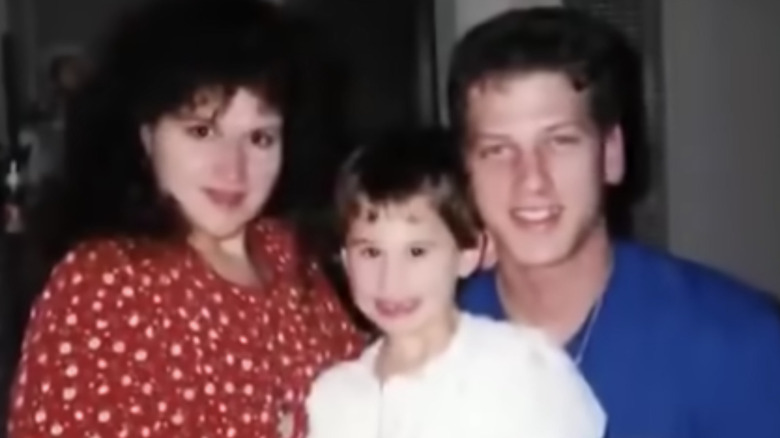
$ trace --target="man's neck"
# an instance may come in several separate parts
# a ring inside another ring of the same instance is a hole
[[[572,255],[562,262],[548,266],[537,267],[519,266],[511,263],[499,263],[497,280],[500,298],[509,319],[518,322],[522,322],[541,328],[563,345],[574,336],[586,319],[595,302],[601,297],[606,288],[612,269],[612,249],[606,230],[598,230],[584,242]]]

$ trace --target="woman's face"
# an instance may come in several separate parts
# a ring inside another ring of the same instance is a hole
[[[176,113],[163,116],[157,123],[142,127],[142,139],[153,166],[160,189],[175,200],[194,233],[220,240],[228,239],[242,233],[247,223],[258,214],[268,200],[280,172],[282,156],[282,118],[280,112],[264,99],[248,89],[239,88],[233,95],[226,95],[203,93],[196,96],[194,105]]]

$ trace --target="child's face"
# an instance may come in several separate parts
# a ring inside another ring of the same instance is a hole
[[[476,267],[479,257],[479,249],[460,250],[450,230],[426,197],[418,196],[401,203],[384,206],[362,205],[360,213],[353,220],[349,228],[343,255],[353,296],[359,309],[388,336],[413,334],[447,323],[455,307],[454,296],[458,278],[469,275]]]

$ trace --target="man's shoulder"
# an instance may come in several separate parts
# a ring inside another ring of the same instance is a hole
[[[776,299],[767,292],[761,290],[734,276],[709,266],[673,254],[636,243],[620,242],[617,247],[618,255],[624,259],[617,262],[632,264],[628,269],[635,279],[622,283],[622,287],[633,287],[644,290],[649,299],[655,300],[666,314],[676,314],[689,320],[701,335],[717,335],[743,337],[747,334],[761,338],[768,336],[776,340],[780,334],[780,307]]]
[[[610,293],[632,296],[648,304],[648,309],[654,307],[666,315],[673,314],[705,325],[714,324],[720,327],[726,326],[741,331],[763,330],[757,327],[777,325],[780,331],[780,307],[776,299],[769,294],[725,272],[653,247],[630,241],[615,241],[616,269],[609,284]],[[503,314],[495,280],[495,270],[489,269],[474,274],[462,284],[458,297],[460,307],[466,311],[501,319]]]
[[[778,424],[775,401],[780,395],[780,378],[776,372],[780,367],[780,305],[772,295],[720,270],[671,254],[630,243],[627,248],[636,255],[634,262],[641,262],[642,277],[647,291],[661,296],[659,310],[666,310],[661,319],[668,326],[669,316],[676,314],[680,351],[687,359],[678,358],[678,369],[683,370],[690,395],[700,419],[704,436],[734,436],[738,434],[757,436],[775,436]]]
[[[732,313],[763,311],[777,307],[776,302],[768,292],[763,291],[732,275],[701,263],[641,244],[630,242],[621,242],[616,245],[618,257],[618,264],[630,264],[629,269],[637,281],[636,286],[640,283],[653,289],[664,288],[658,292],[676,294],[690,302],[695,301],[696,306],[704,311],[708,309],[707,303],[712,303],[717,308],[729,309]]]

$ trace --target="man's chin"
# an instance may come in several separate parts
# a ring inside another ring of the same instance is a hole
[[[573,245],[569,245],[559,241],[550,240],[546,241],[532,242],[525,241],[513,243],[513,249],[511,249],[503,256],[508,256],[514,266],[529,268],[543,268],[555,266],[563,263],[571,256]],[[499,256],[499,259],[504,257]]]

